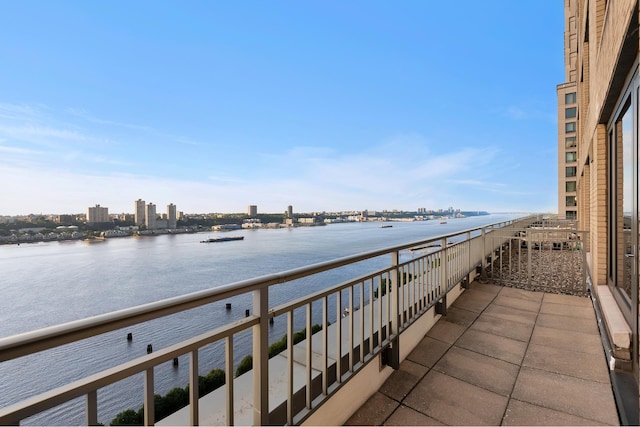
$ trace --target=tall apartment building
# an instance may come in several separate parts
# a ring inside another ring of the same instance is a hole
[[[152,203],[150,203],[146,205],[145,210],[145,225],[148,230],[152,230],[156,229],[156,205]]]
[[[177,206],[172,203],[168,205],[167,206],[167,228],[172,229],[178,228],[177,227],[177,212],[176,207]]]
[[[102,207],[98,204],[94,207],[89,207],[87,210],[87,224],[107,223],[111,221],[110,220],[108,211],[108,207]]]
[[[578,202],[577,191],[577,138],[578,132],[577,119],[578,115],[577,100],[577,85],[576,81],[577,73],[577,54],[578,50],[576,14],[577,0],[567,1],[564,6],[565,10],[564,53],[565,83],[560,84],[556,87],[558,108],[558,213],[560,218],[577,219],[577,206]]]
[[[145,201],[140,199],[139,199],[134,202],[134,219],[135,225],[142,225],[146,223],[145,205]]]
[[[292,205],[288,205],[287,207],[287,211],[286,212],[287,218],[293,218],[293,207]]]
[[[577,104],[575,120],[568,111],[574,104],[566,97],[573,92],[572,86],[559,85],[560,127],[569,130],[575,126],[576,147],[561,146],[570,135],[560,131],[559,166],[566,167],[567,154],[575,151],[575,190],[578,227],[590,232],[586,245],[590,277],[604,316],[604,329],[612,348],[608,363],[615,368],[611,373],[614,388],[625,382],[632,406],[631,412],[621,409],[622,422],[638,423],[639,337],[639,320],[640,202],[640,86],[639,59],[640,33],[638,0],[565,0],[565,69],[568,73],[568,83],[574,83]],[[573,196],[573,185],[566,187],[574,177],[560,181],[559,198]],[[575,208],[563,206],[565,214]]]
[[[255,217],[257,214],[257,205],[249,205],[248,208],[248,215],[251,217]]]

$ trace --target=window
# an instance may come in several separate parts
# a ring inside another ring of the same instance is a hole
[[[572,93],[566,93],[565,96],[565,104],[571,104],[576,103],[576,93],[574,92],[570,92]]]
[[[566,206],[570,206],[572,207],[577,206],[576,197],[577,196],[566,196]]]
[[[633,198],[633,174],[634,168],[633,151],[633,110],[630,95],[625,101],[621,104],[613,122],[609,126],[608,132],[610,164],[609,173],[610,190],[609,199],[609,215],[611,219],[608,224],[609,229],[608,248],[608,278],[612,286],[619,291],[614,294],[618,299],[622,298],[627,304],[632,296],[632,286],[634,270],[633,266],[634,244],[634,238],[632,234]]]
[[[577,218],[577,212],[575,211],[566,211],[565,218],[571,220],[576,220]]]
[[[568,177],[575,177],[577,174],[577,167],[566,167],[566,172],[565,176]]]
[[[567,152],[566,155],[566,162],[568,163],[577,161],[577,152]]]
[[[576,182],[574,181],[567,181],[566,184],[566,192],[575,192],[576,190]]]
[[[567,133],[571,133],[576,132],[576,123],[574,122],[569,122],[565,124],[565,132]]]
[[[570,108],[566,108],[565,111],[565,118],[575,118],[577,113],[577,109],[576,107],[572,107]]]
[[[573,148],[577,146],[576,141],[576,137],[566,137],[565,142],[565,148]]]

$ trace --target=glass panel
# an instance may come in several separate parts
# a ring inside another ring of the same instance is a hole
[[[572,148],[576,147],[576,137],[566,137],[565,141],[566,145],[566,148]]]
[[[576,131],[576,123],[574,122],[569,122],[565,124],[565,129],[566,133],[571,133]]]
[[[566,108],[565,111],[565,118],[575,118],[577,113],[577,111],[576,107],[572,107],[570,108]]]
[[[565,104],[571,104],[576,102],[576,93],[574,92],[570,93],[565,94]]]
[[[632,112],[628,105],[616,123],[615,127],[617,151],[616,156],[618,167],[617,177],[619,181],[616,218],[618,223],[617,229],[618,237],[617,245],[618,259],[618,274],[616,278],[616,284],[630,299],[631,295],[631,285],[633,269],[633,248],[631,236],[631,230],[633,178],[633,164],[632,153],[633,133]]]
[[[575,177],[577,174],[577,168],[575,167],[566,167],[566,177]]]
[[[577,196],[566,196],[566,206],[577,206],[576,197]]]
[[[576,162],[577,160],[577,152],[567,152],[566,155],[566,162]]]
[[[576,190],[576,182],[574,181],[569,181],[567,182],[566,183],[566,192],[575,192]]]

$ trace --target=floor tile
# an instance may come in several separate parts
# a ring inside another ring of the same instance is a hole
[[[499,425],[507,405],[508,398],[438,372],[432,369],[420,382],[405,400],[404,404],[430,417],[449,425]]]
[[[472,329],[468,329],[463,336],[454,344],[458,347],[473,351],[505,361],[515,364],[521,364],[527,347],[527,343],[499,336]]]
[[[515,298],[517,298],[540,303],[543,299],[544,293],[540,292],[536,292],[528,291],[521,289],[508,287],[504,287],[500,292],[500,296],[505,296]]]
[[[472,289],[469,289],[464,292],[457,298],[453,304],[455,307],[474,312],[481,313],[491,302],[494,298],[493,294]]]
[[[476,290],[489,293],[495,296],[496,295],[503,289],[503,287],[498,285],[489,284],[475,282],[473,282],[470,288]]]
[[[591,321],[581,318],[552,314],[540,313],[536,322],[537,325],[546,327],[565,330],[599,335],[597,324],[595,321]]]
[[[444,424],[411,408],[402,405],[396,409],[384,425],[397,426],[440,426]]]
[[[588,307],[592,308],[592,304],[591,300],[587,297],[583,297],[568,295],[547,293],[544,296],[544,302],[551,303],[584,307]]]
[[[566,316],[571,317],[575,317],[593,321],[595,321],[595,315],[593,307],[587,306],[581,306],[552,303],[544,300],[540,309],[540,313]]]
[[[512,392],[520,366],[513,364],[498,359],[453,346],[445,355],[433,368],[435,370],[466,382],[483,388],[498,394],[508,397]]]
[[[568,350],[535,343],[531,343],[528,348],[523,361],[523,366],[526,366],[552,372],[607,384],[610,383],[608,368],[604,355],[602,351],[598,354],[593,354]]]
[[[442,356],[448,349],[450,345],[442,341],[434,339],[426,336],[407,357],[408,360],[419,364],[428,368],[431,368]]]
[[[497,296],[493,303],[493,304],[536,313],[539,311],[541,303],[537,301],[532,301],[520,298],[505,296],[504,297],[502,293]]]
[[[466,329],[464,326],[454,323],[447,321],[445,317],[443,317],[435,324],[427,334],[427,336],[447,343],[452,344],[463,334]]]
[[[591,425],[601,425],[596,421],[587,419],[531,404],[514,399],[510,399],[502,424],[506,426],[531,426],[535,425],[546,426],[568,426]]]
[[[604,424],[618,424],[618,419],[610,385],[576,378],[527,367],[522,367],[515,386],[512,398],[547,408],[573,415],[597,421]]]
[[[379,391],[387,396],[399,401],[405,398],[409,392],[422,378],[427,372],[429,368],[411,361],[412,360],[405,360],[400,364],[400,368],[392,373],[382,386]]]
[[[486,314],[481,314],[478,318],[471,326],[470,329],[478,330],[492,334],[514,339],[520,341],[527,342],[530,340],[534,325],[516,322],[509,322],[497,317],[493,317]]]
[[[399,405],[399,403],[381,393],[377,392],[361,407],[348,419],[345,425],[382,425],[385,421]]]
[[[545,327],[536,325],[531,338],[531,344],[537,344],[559,348],[577,352],[581,352],[598,355],[601,355],[603,351],[602,344],[599,335],[589,334],[578,332]]]
[[[483,314],[489,315],[495,317],[511,322],[517,322],[532,325],[534,324],[538,313],[522,310],[516,309],[509,307],[492,304],[485,310]]]
[[[447,313],[444,317],[447,321],[467,327],[471,325],[479,315],[479,313],[466,310],[462,309],[452,306],[447,309]]]

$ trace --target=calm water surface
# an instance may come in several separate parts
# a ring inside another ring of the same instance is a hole
[[[352,223],[278,230],[241,230],[231,234],[245,236],[245,240],[201,245],[200,241],[217,233],[210,233],[134,238],[117,238],[94,242],[53,242],[0,246],[1,279],[0,284],[0,338],[11,335],[184,294],[345,256],[423,239],[514,218],[514,214],[453,219],[442,225],[437,221],[394,223],[392,228],[380,228],[380,223]],[[100,336],[16,360],[0,364],[0,408],[84,376],[146,354],[146,346],[151,343],[156,350],[231,320],[243,317],[245,309],[252,307],[249,295],[234,298],[232,311],[225,310],[225,301]],[[276,287],[269,291],[270,306],[299,297],[390,263],[384,258]],[[107,425],[117,413],[128,408],[138,409],[142,404],[143,376],[139,375],[98,391],[99,421]],[[84,401],[80,399],[28,419],[23,424],[67,425],[84,423]],[[160,366],[155,369],[156,393],[163,394],[173,387],[186,385],[188,381],[188,360],[183,356],[178,367]],[[200,351],[201,375],[222,365],[223,348],[218,343]],[[251,351],[250,335],[242,334],[235,337],[235,363]],[[270,330],[272,342],[285,334],[284,320],[277,320]],[[125,338],[128,332],[133,332],[134,340],[128,343]]]

